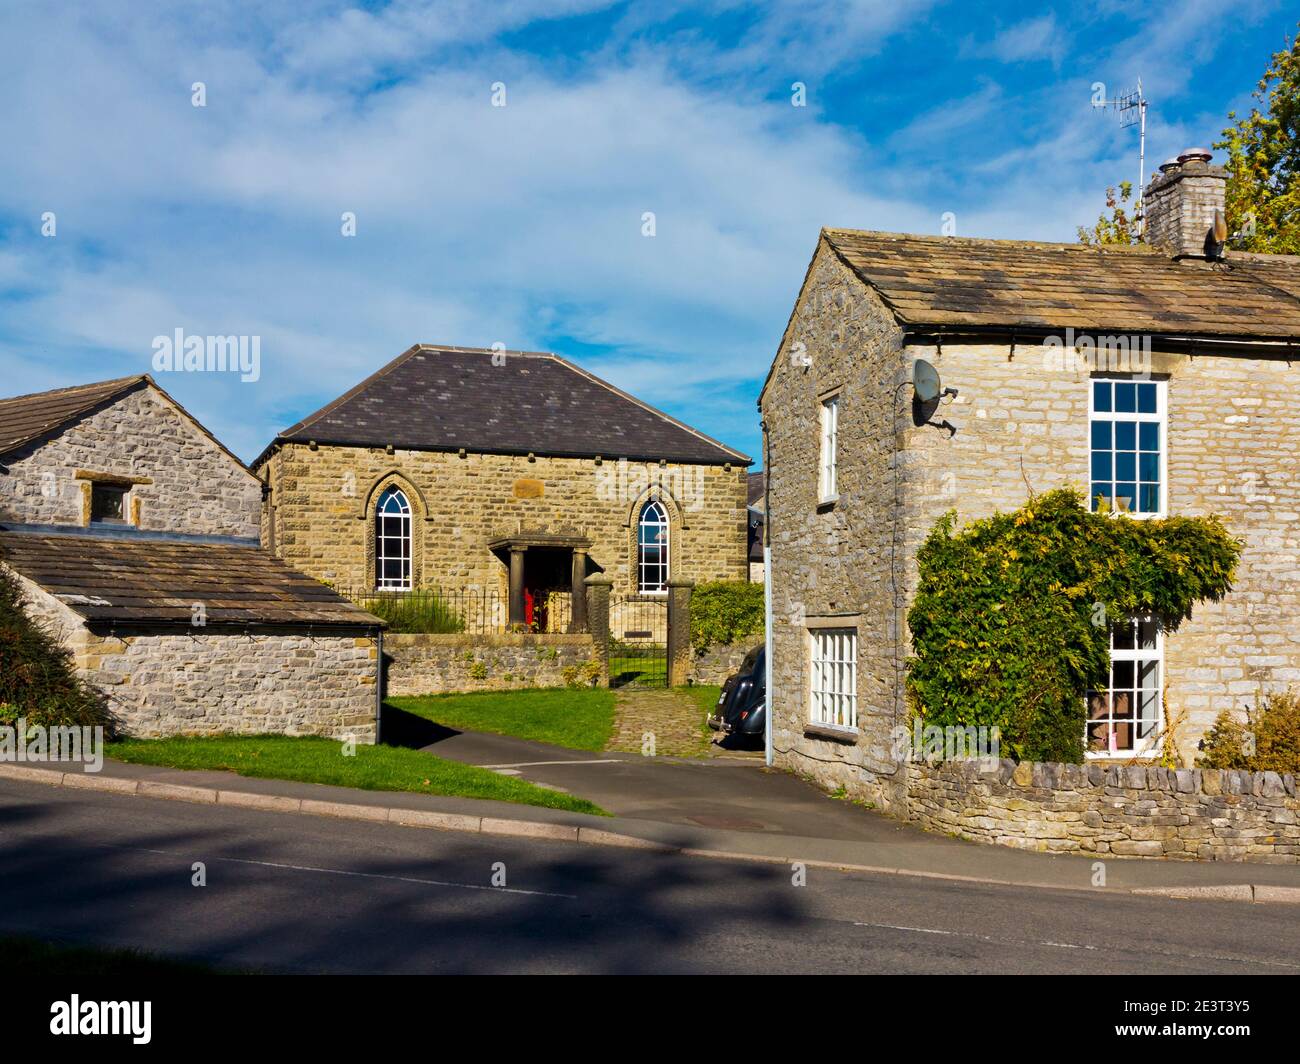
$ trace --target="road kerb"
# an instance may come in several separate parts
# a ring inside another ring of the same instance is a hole
[[[22,781],[31,781],[35,775],[52,777],[44,782],[62,786],[63,773],[53,770],[35,768],[30,766],[5,762],[0,762],[0,778],[10,778]],[[35,782],[42,782],[36,778]]]
[[[301,801],[300,811],[305,814],[349,819],[372,821],[384,821],[389,820],[390,808],[384,807],[307,799]]]
[[[501,835],[517,837],[538,838],[572,842],[578,842],[579,830],[576,826],[556,824],[538,821],[526,821],[486,817],[481,820],[480,831],[484,834]]]
[[[136,793],[141,796],[193,802],[203,804],[215,804],[217,800],[217,791],[212,788],[204,788],[144,780],[139,782]]]
[[[42,778],[48,776],[59,776],[59,785],[66,788],[101,791],[123,794],[136,794],[138,786],[137,781],[133,780],[89,774],[68,773],[58,774],[40,771],[38,782],[55,782]]]
[[[605,830],[585,827],[579,827],[577,841],[588,844],[635,849],[665,854],[679,854],[683,852],[680,847]]]
[[[220,790],[218,794],[218,804],[278,812],[297,813],[301,811],[301,800],[292,797],[256,793]]]
[[[481,818],[469,815],[453,814],[424,810],[416,810],[401,808],[390,808],[388,818],[389,822],[403,826],[475,833],[481,832]]]

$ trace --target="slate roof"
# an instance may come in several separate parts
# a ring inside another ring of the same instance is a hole
[[[492,350],[416,345],[336,400],[277,436],[281,441],[426,450],[581,457],[748,465],[751,459],[620,390],[554,354],[538,352],[506,352],[503,364]]]
[[[821,235],[844,263],[877,292],[901,324],[908,328],[1053,330],[1068,327],[1105,333],[1129,332],[1171,337],[1200,337],[1241,341],[1300,340],[1300,257],[1229,253],[1224,264],[1180,262],[1148,246],[1099,248],[1083,245],[925,236],[826,228]]]
[[[204,604],[207,626],[378,627],[383,623],[316,581],[256,547],[150,539],[114,539],[57,534],[45,535],[22,532],[0,532],[0,560],[56,597],[91,623],[191,625],[193,605]]]
[[[6,454],[57,429],[76,418],[146,382],[149,378],[143,374],[94,383],[0,399],[0,455]]]

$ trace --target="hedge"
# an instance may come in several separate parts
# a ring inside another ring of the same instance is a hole
[[[697,584],[691,596],[691,644],[697,653],[707,650],[710,646],[729,644],[764,633],[764,591],[762,583],[717,581]]]

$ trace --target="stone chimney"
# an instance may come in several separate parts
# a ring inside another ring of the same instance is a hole
[[[1147,187],[1143,200],[1145,223],[1144,237],[1148,244],[1178,259],[1218,257],[1213,231],[1216,210],[1224,211],[1227,174],[1223,167],[1211,164],[1212,153],[1204,149],[1192,148],[1161,165]]]

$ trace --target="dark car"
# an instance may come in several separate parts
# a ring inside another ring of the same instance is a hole
[[[765,678],[765,647],[761,645],[754,648],[747,654],[739,668],[724,684],[718,701],[708,719],[709,727],[737,737],[761,737],[765,730],[766,697]]]

